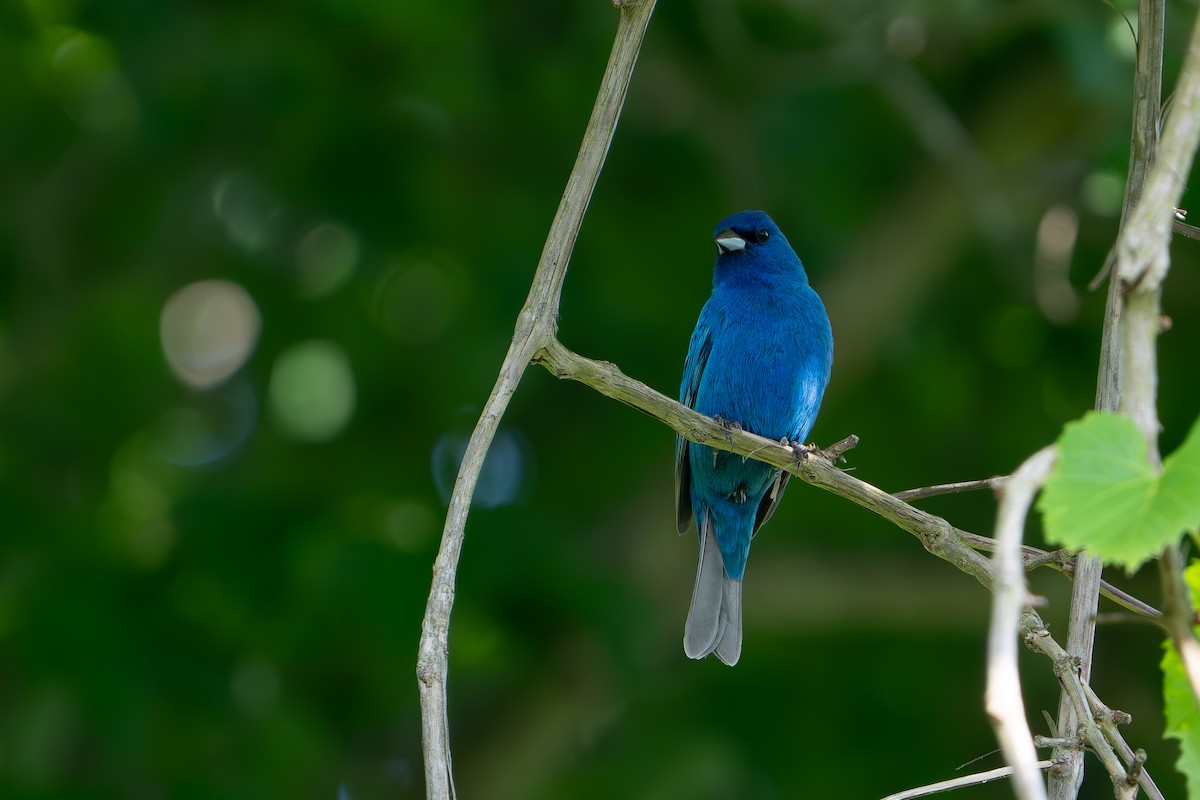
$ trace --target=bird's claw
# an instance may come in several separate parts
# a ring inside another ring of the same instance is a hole
[[[732,447],[733,441],[732,433],[735,431],[740,431],[744,430],[738,422],[726,419],[717,415],[714,419],[725,429],[726,435],[726,439]]]
[[[713,419],[725,428],[727,432],[731,432],[737,430],[739,431],[743,429],[741,425],[735,421],[726,419],[720,416],[717,416]]]
[[[780,440],[781,444],[792,450],[798,462],[802,461],[810,457],[821,453],[819,447],[812,443],[806,444],[799,440],[795,441],[788,440],[786,437]]]
[[[734,421],[726,419],[720,416],[715,416],[712,418],[724,428],[726,441],[731,448],[733,445],[733,431],[743,431],[742,425]],[[713,465],[716,466],[720,452],[713,448]]]

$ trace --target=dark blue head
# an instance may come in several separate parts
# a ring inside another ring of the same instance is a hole
[[[799,259],[789,243],[770,216],[762,211],[747,210],[727,217],[716,226],[714,238],[717,249],[717,280],[721,279],[721,272],[740,272],[742,267],[764,274],[774,273],[797,277],[806,282],[807,278]]]

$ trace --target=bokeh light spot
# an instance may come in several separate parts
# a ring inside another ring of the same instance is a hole
[[[76,16],[77,12],[78,0],[25,0],[24,5],[27,12],[34,21],[43,26],[53,26],[62,24]]]
[[[260,660],[247,659],[235,666],[230,679],[230,691],[235,704],[239,709],[250,716],[261,717],[269,713],[275,706],[279,693],[279,675],[275,667]]]
[[[256,345],[261,325],[261,316],[251,296],[240,285],[224,280],[206,280],[190,284],[176,291],[165,303],[160,320],[160,334],[163,350],[170,368],[181,381],[195,388],[208,389],[225,381],[248,360]]]
[[[460,273],[448,260],[434,257],[408,259],[386,271],[376,285],[372,307],[373,316],[377,325],[388,334],[409,345],[425,344],[441,335],[449,328],[460,309],[464,287]]]
[[[83,31],[69,31],[54,49],[50,64],[53,83],[64,109],[74,122],[82,128],[95,132],[106,132],[128,127],[136,121],[139,109],[138,100],[129,82],[120,70],[112,47],[102,38]]]
[[[511,504],[524,499],[532,482],[534,463],[532,449],[523,435],[513,429],[501,427],[497,432],[483,464],[473,497],[473,506],[492,508]],[[446,433],[437,440],[432,453],[432,469],[435,483],[443,502],[448,503],[469,438],[465,434]]]
[[[300,241],[296,250],[297,278],[300,292],[305,296],[312,297],[323,295],[341,286],[352,274],[358,262],[360,249],[358,237],[346,226],[333,222],[326,222],[313,227]]]
[[[1110,172],[1093,172],[1086,177],[1081,188],[1081,195],[1084,204],[1090,212],[1099,216],[1114,216],[1120,212],[1124,201],[1124,177]]]
[[[429,98],[411,95],[398,97],[392,106],[399,119],[406,127],[423,132],[431,140],[437,142],[446,142],[451,139],[454,129],[453,115],[446,107]]]
[[[1070,267],[1078,235],[1078,218],[1072,209],[1064,205],[1055,205],[1046,211],[1038,227],[1035,258],[1034,290],[1036,303],[1048,320],[1061,324],[1071,321],[1078,312],[1079,299],[1069,280]]]
[[[1136,58],[1137,52],[1136,30],[1138,26],[1138,20],[1136,11],[1131,14],[1119,13],[1110,15],[1106,37],[1107,43],[1111,51],[1132,63]]]
[[[286,435],[298,440],[313,442],[328,440],[337,435],[349,421],[355,409],[356,389],[353,373],[345,353],[338,345],[323,339],[296,344],[282,352],[276,360],[270,377],[269,400],[275,421]]]
[[[886,41],[888,49],[894,54],[903,58],[910,59],[917,57],[924,51],[926,44],[926,29],[923,21],[910,15],[904,15],[896,16],[889,24],[886,33]]]
[[[341,529],[390,546],[404,552],[423,552],[433,541],[440,524],[435,507],[429,503],[412,497],[398,497],[370,492],[360,492],[350,497],[342,509],[343,516],[339,522]]]
[[[420,552],[432,539],[437,523],[437,519],[432,509],[427,505],[416,500],[402,499],[390,505],[384,517],[384,535],[387,541],[401,551],[410,552]]]
[[[176,540],[176,530],[170,515],[178,492],[179,476],[177,471],[164,464],[155,449],[151,437],[140,433],[115,452],[109,471],[109,489],[102,512],[108,523],[108,541],[116,551],[132,565],[146,569],[154,569],[162,564],[174,548]]]
[[[229,172],[219,177],[214,183],[212,191],[213,212],[225,228],[227,236],[235,246],[252,253],[262,250],[274,242],[283,214],[282,208],[275,204],[257,181],[240,172]]]
[[[235,380],[211,394],[191,396],[187,404],[171,410],[163,417],[156,430],[158,446],[163,459],[167,462],[178,466],[195,467],[211,464],[231,455],[248,439],[256,424],[258,407],[257,398],[249,383],[243,380]]]

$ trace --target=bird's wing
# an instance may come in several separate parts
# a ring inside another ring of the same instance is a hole
[[[770,518],[779,504],[791,474],[781,470],[777,473],[773,483],[762,499],[757,510],[752,536],[756,535],[758,531]]]
[[[712,348],[710,329],[705,320],[703,311],[691,338],[685,364],[680,393],[680,401],[690,408],[695,408],[697,395],[704,370]],[[677,518],[677,527],[680,534],[686,532],[693,514],[690,496],[690,465],[688,457],[688,441],[677,435],[675,458],[675,471]]]
[[[816,343],[818,353],[804,362],[801,371],[802,378],[797,393],[794,406],[796,413],[793,430],[790,437],[793,441],[802,441],[809,431],[818,413],[825,389],[829,381],[832,359],[832,335],[827,323],[822,327],[814,322],[817,334],[810,338]],[[790,477],[789,473],[780,471],[776,475],[771,487],[763,497],[756,512],[753,535],[768,521],[778,506]],[[810,296],[816,300],[817,307],[824,313],[819,300],[813,292]]]

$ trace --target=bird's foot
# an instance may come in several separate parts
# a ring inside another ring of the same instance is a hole
[[[801,440],[792,441],[786,438],[779,439],[782,445],[791,449],[796,457],[797,461],[801,461],[805,459],[821,452],[819,448],[814,444],[804,444]]]
[[[742,426],[735,421],[726,419],[720,416],[716,416],[712,418],[723,426],[728,432],[743,430]]]
[[[743,430],[742,426],[735,421],[726,419],[720,416],[714,416],[713,419],[719,423],[725,430],[725,439],[731,448],[733,445],[733,432]],[[713,449],[713,465],[716,466],[720,451]]]
[[[745,429],[737,422],[732,420],[729,420],[719,416],[715,416],[714,419],[723,426],[726,432],[726,439],[732,447],[733,441],[732,433],[735,431],[741,431]]]

